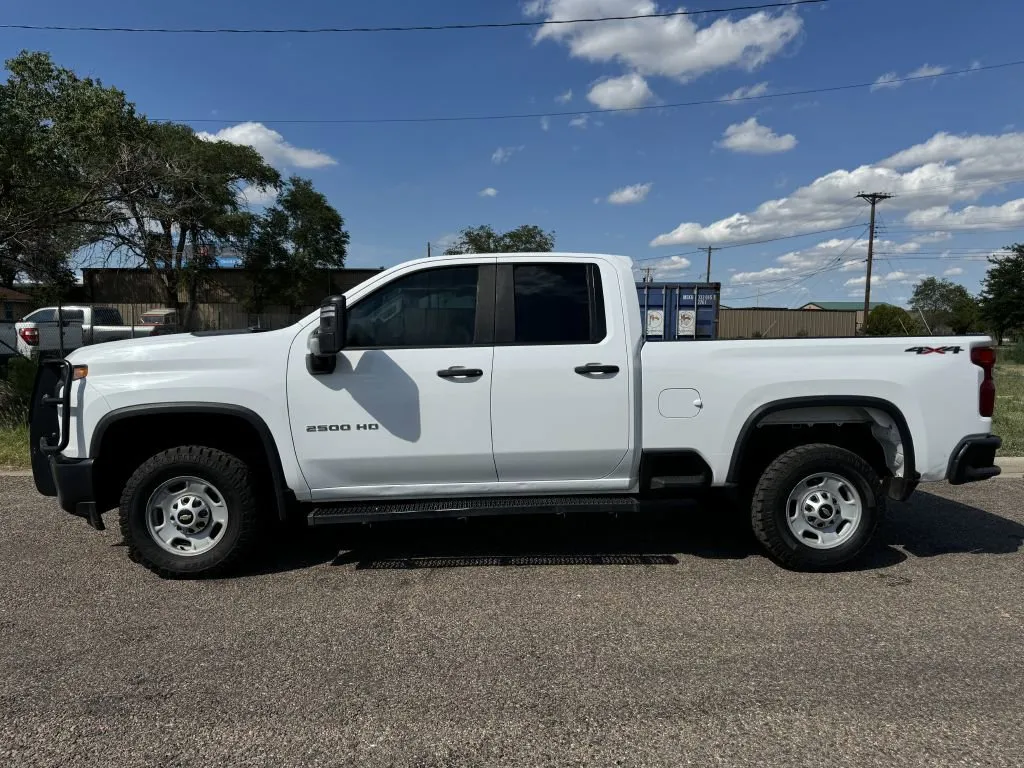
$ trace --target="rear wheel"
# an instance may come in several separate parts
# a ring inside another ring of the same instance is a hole
[[[120,504],[120,524],[131,558],[164,577],[181,578],[220,575],[241,564],[256,546],[261,520],[250,471],[246,464],[233,455],[215,449],[196,446],[185,446],[166,450],[150,458],[133,473],[123,491]]]
[[[751,513],[754,532],[771,557],[781,565],[800,570],[822,570],[837,567],[856,557],[871,539],[884,513],[885,503],[881,480],[873,468],[858,455],[848,450],[827,444],[812,444],[798,447],[781,454],[766,469],[759,480],[753,494]]]

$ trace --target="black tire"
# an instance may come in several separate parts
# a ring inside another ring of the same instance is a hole
[[[885,496],[882,490],[882,482],[876,471],[858,455],[848,450],[829,444],[808,444],[789,450],[777,457],[763,472],[754,491],[751,506],[751,517],[755,535],[773,560],[784,567],[796,570],[816,571],[833,569],[846,563],[858,556],[871,540],[885,512]],[[831,472],[841,476],[854,485],[862,501],[861,518],[858,527],[846,541],[832,549],[817,549],[800,540],[791,530],[787,518],[787,501],[790,494],[802,480],[817,472]]]
[[[224,575],[240,566],[256,549],[265,516],[262,512],[253,493],[254,482],[248,466],[235,456],[216,449],[198,446],[180,446],[160,452],[141,465],[130,477],[122,492],[119,513],[120,528],[132,560],[145,566],[163,578],[198,578]],[[207,551],[193,555],[177,555],[162,548],[152,537],[147,527],[146,508],[151,495],[162,484],[177,476],[193,476],[209,482],[220,492],[230,514],[222,538]]]

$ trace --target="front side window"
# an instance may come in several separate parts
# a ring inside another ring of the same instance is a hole
[[[468,346],[473,344],[476,325],[478,270],[475,265],[423,270],[394,280],[352,306],[348,311],[346,346],[356,348],[432,347]]]
[[[598,342],[605,337],[605,320],[599,273],[595,265],[558,263],[548,264],[518,264],[514,266],[515,344],[584,344]]]

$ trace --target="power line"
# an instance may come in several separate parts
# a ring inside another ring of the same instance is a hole
[[[193,118],[153,118],[157,122],[164,121],[195,123],[223,123],[260,122],[264,124],[315,124],[334,125],[357,124],[420,123],[433,123],[532,119],[546,117],[568,117],[682,108],[719,104],[728,104],[869,88],[876,83],[872,81],[833,86],[786,91],[770,94],[735,96],[662,104],[654,104],[620,108],[601,108],[567,111],[421,117],[365,118],[289,118],[285,119]],[[965,74],[1024,66],[1024,59],[1003,63],[931,74],[908,76],[886,82],[901,83],[922,80],[928,80]]]
[[[832,0],[787,0],[782,2],[696,10],[682,10],[660,13],[549,20],[401,26],[363,27],[262,28],[181,28],[159,27],[115,27],[13,24],[0,24],[0,28],[39,31],[184,34],[314,34],[411,32],[536,27],[540,26],[654,19],[725,13],[739,11],[752,11],[775,8],[827,3]]]

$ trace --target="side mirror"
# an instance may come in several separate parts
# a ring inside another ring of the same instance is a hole
[[[320,319],[317,337],[319,348],[319,354],[323,356],[334,356],[344,348],[346,333],[346,298],[342,295],[336,295],[327,298],[322,303],[320,309]]]

